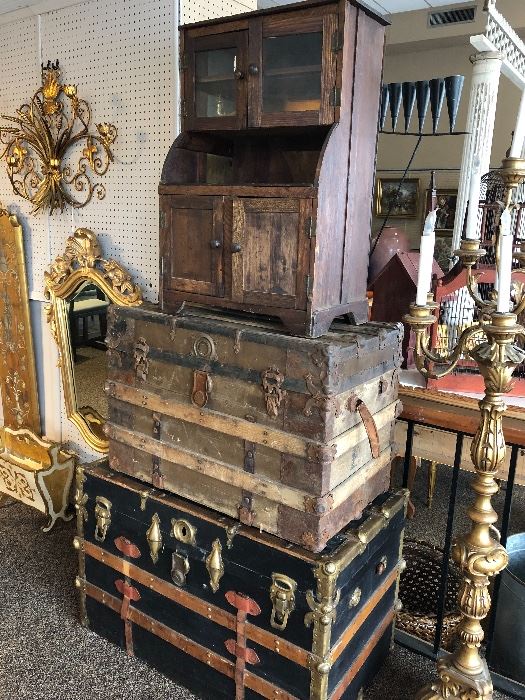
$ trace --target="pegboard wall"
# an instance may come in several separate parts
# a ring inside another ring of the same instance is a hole
[[[180,23],[185,24],[202,21],[214,18],[232,15],[257,9],[257,0],[245,0],[243,3],[236,0],[219,0],[206,2],[205,0],[180,0]]]
[[[158,184],[164,159],[178,129],[178,24],[256,9],[256,0],[235,1],[191,0],[91,0],[0,26],[0,64],[3,70],[0,85],[0,114],[14,115],[17,108],[34,94],[40,83],[40,63],[59,59],[63,82],[77,85],[79,96],[87,100],[92,109],[92,126],[105,120],[116,125],[119,134],[113,146],[114,162],[100,182],[106,187],[106,198],[100,201],[95,198],[84,209],[30,215],[31,205],[13,194],[3,163],[0,164],[0,201],[17,214],[23,226],[30,298],[43,301],[43,273],[52,260],[63,252],[66,239],[78,226],[90,228],[98,235],[106,259],[113,257],[126,267],[143,289],[145,300],[158,301]],[[61,399],[56,402],[61,414],[62,439],[85,460],[95,458],[96,454],[86,449],[75,426],[66,419]],[[46,386],[45,371],[39,379],[39,391],[58,391],[53,382]]]

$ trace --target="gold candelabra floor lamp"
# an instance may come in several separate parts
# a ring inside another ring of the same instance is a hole
[[[462,580],[458,601],[462,618],[456,630],[457,644],[455,651],[440,658],[437,665],[439,679],[420,690],[415,700],[493,700],[493,686],[487,663],[479,652],[484,635],[481,623],[490,611],[489,583],[491,578],[502,571],[508,563],[508,554],[499,541],[499,534],[495,527],[498,517],[490,501],[499,489],[495,479],[505,456],[506,447],[502,426],[502,417],[506,408],[504,397],[511,389],[513,371],[525,360],[525,351],[516,344],[518,337],[525,338],[525,329],[517,323],[517,317],[525,308],[525,296],[515,302],[510,309],[512,260],[517,258],[520,267],[525,265],[525,243],[514,253],[511,228],[512,190],[525,179],[525,160],[513,157],[505,159],[500,173],[506,186],[506,201],[501,215],[495,247],[498,287],[493,299],[486,301],[479,296],[473,267],[485,253],[477,236],[477,208],[471,227],[467,218],[466,236],[456,254],[467,270],[467,288],[476,305],[478,320],[461,334],[455,347],[445,355],[435,353],[430,346],[429,329],[437,320],[433,295],[429,293],[433,245],[435,215],[429,214],[421,241],[418,297],[405,319],[415,333],[415,363],[422,376],[438,378],[453,371],[462,355],[468,354],[476,363],[484,380],[485,393],[479,404],[480,422],[471,447],[471,457],[476,471],[471,484],[475,499],[467,510],[471,525],[470,533],[457,537],[452,549],[452,558],[461,570]]]

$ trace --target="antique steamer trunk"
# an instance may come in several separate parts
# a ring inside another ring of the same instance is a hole
[[[178,494],[315,551],[321,551],[328,540],[351,520],[360,516],[364,507],[388,488],[394,422],[399,405],[397,401],[400,330],[396,324],[366,324],[356,327],[341,324],[321,339],[294,338],[276,330],[275,324],[242,320],[192,309],[173,317],[149,308],[114,307],[109,320],[108,431],[111,468]]]
[[[360,519],[330,541],[323,552],[317,555],[175,496],[147,487],[132,478],[111,472],[103,461],[78,470],[76,497],[78,529],[75,545],[79,552],[79,573],[76,583],[80,593],[82,623],[183,684],[199,696],[211,700],[270,698],[285,700],[357,699],[362,686],[368,684],[390,649],[407,491],[381,495]]]

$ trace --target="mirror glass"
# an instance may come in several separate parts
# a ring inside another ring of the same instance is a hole
[[[86,281],[66,300],[72,361],[78,410],[91,425],[103,424],[108,417],[107,400],[104,390],[104,386],[107,376],[107,362],[105,341],[107,330],[107,315],[110,301],[106,294],[93,281]]]

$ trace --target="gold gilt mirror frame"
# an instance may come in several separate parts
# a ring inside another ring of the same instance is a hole
[[[45,272],[45,295],[49,302],[46,306],[47,319],[58,349],[67,418],[74,423],[89,446],[97,452],[108,452],[108,441],[104,433],[105,420],[96,409],[90,406],[79,406],[75,377],[74,355],[70,325],[69,303],[73,296],[87,283],[91,283],[105,295],[110,302],[124,306],[136,306],[142,304],[142,293],[140,287],[133,282],[128,272],[114,260],[103,259],[102,250],[96,235],[88,229],[79,228],[67,239],[65,252],[52,263],[49,272]]]

